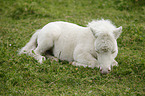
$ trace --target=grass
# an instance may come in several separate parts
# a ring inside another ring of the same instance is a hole
[[[15,96],[20,95],[42,96],[40,95],[49,96],[57,95],[66,96],[68,95],[73,96],[95,96],[93,95],[102,96],[141,96],[145,95],[145,58],[145,15],[145,11],[144,0],[115,0],[117,1],[109,0],[78,0],[33,0],[1,0],[0,3],[0,68],[0,95],[6,96],[9,95]],[[89,68],[77,67],[70,65],[67,61],[52,62],[48,60],[43,63],[45,64],[39,64],[34,58],[24,55],[19,56],[17,50],[25,45],[29,40],[35,30],[41,28],[49,22],[61,20],[64,21],[75,23],[82,26],[86,26],[87,22],[91,21],[93,19],[102,19],[100,18],[109,19],[114,22],[117,27],[123,26],[123,32],[118,40],[119,53],[116,59],[119,63],[119,67],[114,67],[112,73],[105,75],[101,75],[97,68],[93,69]]]

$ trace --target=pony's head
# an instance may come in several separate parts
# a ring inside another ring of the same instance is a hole
[[[122,27],[116,28],[113,24],[112,25],[110,21],[106,20],[102,20],[98,21],[94,21],[90,23],[89,22],[89,26],[96,39],[95,40],[94,44],[96,53],[97,53],[97,59],[100,66],[100,71],[102,74],[106,74],[110,72],[111,71],[111,67],[114,61],[114,59],[117,55],[118,51],[117,43],[117,39],[121,33],[122,31]]]

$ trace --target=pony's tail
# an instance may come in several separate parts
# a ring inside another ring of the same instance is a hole
[[[39,33],[41,29],[40,29],[36,31],[32,36],[29,42],[21,49],[20,48],[19,54],[28,54],[26,53],[30,54],[29,53],[31,54],[32,50],[34,50],[37,46],[37,38]]]

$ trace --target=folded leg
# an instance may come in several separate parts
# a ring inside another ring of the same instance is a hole
[[[41,36],[40,39],[39,37],[37,41],[38,45],[36,49],[35,49],[33,54],[31,55],[37,60],[39,60],[37,61],[41,63],[45,60],[47,59],[43,56],[41,55],[44,53],[48,50],[52,48],[53,46],[53,41],[51,37],[50,38],[47,36]]]
[[[75,60],[72,64],[72,65],[77,66],[89,67],[94,68],[95,67],[99,68],[99,65],[97,61],[90,53],[85,52],[80,54],[79,54],[75,56],[74,55],[74,60]]]
[[[59,61],[58,58],[55,57],[51,55],[47,54],[45,55],[48,59],[52,59],[50,60],[58,62]]]

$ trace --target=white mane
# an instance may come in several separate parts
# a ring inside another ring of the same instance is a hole
[[[88,23],[88,25],[87,26],[93,29],[96,33],[95,34],[104,33],[108,32],[107,33],[109,32],[110,33],[114,32],[112,31],[116,29],[116,26],[112,24],[112,22],[111,21],[102,19],[103,20],[93,20],[92,22]]]

